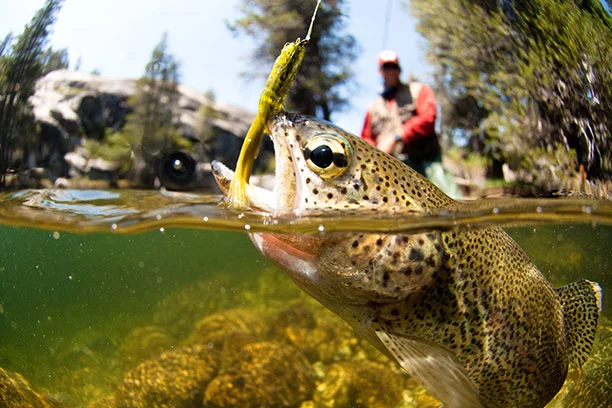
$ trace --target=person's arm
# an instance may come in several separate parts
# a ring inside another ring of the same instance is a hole
[[[365,118],[364,123],[361,134],[361,138],[369,143],[374,146],[376,146],[376,141],[374,136],[372,132],[371,123],[371,119],[370,112],[368,111]]]
[[[414,140],[430,136],[434,134],[434,130],[436,115],[436,105],[434,93],[430,87],[424,84],[423,84],[416,99],[416,111],[415,115],[402,124],[403,134],[400,136],[404,143],[411,144]]]

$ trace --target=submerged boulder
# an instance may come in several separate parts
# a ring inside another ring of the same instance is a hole
[[[12,373],[0,368],[0,407],[7,408],[53,408],[57,406],[32,389],[29,383],[20,374]]]
[[[204,345],[194,345],[181,347],[174,350],[164,352],[157,358],[145,361],[126,373],[115,395],[114,401],[116,408],[168,408],[195,407],[202,400],[205,387],[216,374],[218,366],[218,353]]]
[[[236,356],[232,364],[223,370],[206,388],[204,399],[204,406],[213,408],[236,407],[250,408],[261,407],[298,407],[300,403],[311,398],[315,384],[313,371],[306,358],[297,350],[289,346],[273,342],[260,342],[246,345]]]

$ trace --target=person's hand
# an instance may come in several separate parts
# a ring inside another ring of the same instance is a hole
[[[380,135],[377,140],[377,148],[388,154],[393,154],[396,143],[397,143],[395,135],[391,134],[388,134],[384,135]]]

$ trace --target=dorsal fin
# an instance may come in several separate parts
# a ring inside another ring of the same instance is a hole
[[[376,328],[376,334],[382,343],[406,371],[417,378],[428,391],[442,402],[444,408],[482,408],[478,394],[474,385],[467,375],[466,371],[454,355],[449,351],[437,345],[396,335],[382,327]]]
[[[591,351],[595,338],[599,315],[602,309],[602,290],[598,283],[585,280],[581,280],[562,287],[556,290],[561,299],[563,309],[569,353],[570,362],[580,366],[586,361]]]

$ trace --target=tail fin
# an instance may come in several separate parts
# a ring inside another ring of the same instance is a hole
[[[581,280],[557,289],[556,290],[561,299],[561,301],[564,311],[564,319],[568,344],[570,361],[580,366],[585,362],[591,351],[595,337],[599,315],[602,309],[602,289],[598,283],[585,280]]]

